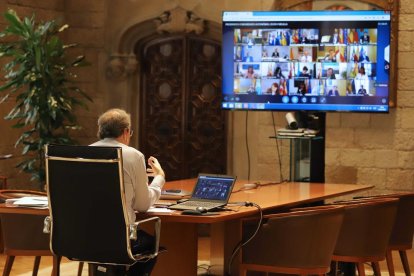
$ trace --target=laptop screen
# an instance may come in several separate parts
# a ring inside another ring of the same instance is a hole
[[[217,175],[199,175],[197,183],[193,191],[192,195],[192,199],[214,200],[227,202],[232,190],[235,180],[235,178],[231,176]]]

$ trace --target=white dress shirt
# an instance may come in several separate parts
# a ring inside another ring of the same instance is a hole
[[[146,171],[146,164],[144,155],[134,148],[121,143],[112,138],[106,138],[95,143],[91,144],[91,146],[98,146],[121,147],[122,149],[123,164],[124,180],[125,194],[128,214],[130,222],[131,223],[135,222],[136,218],[134,210],[141,212],[146,212],[152,204],[153,205],[157,199],[158,200],[161,194],[161,190],[165,182],[164,176],[156,175],[150,185],[148,185],[148,179]]]
[[[308,55],[303,55],[302,57],[301,55],[300,61],[303,62],[312,62],[312,56]]]

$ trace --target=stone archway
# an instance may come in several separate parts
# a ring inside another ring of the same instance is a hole
[[[107,64],[106,77],[111,83],[114,93],[109,95],[109,102],[120,101],[131,114],[133,123],[138,129],[139,137],[135,137],[133,145],[138,147],[145,155],[157,155],[169,175],[168,180],[193,177],[199,172],[218,173],[225,173],[227,162],[226,119],[220,107],[221,89],[221,26],[213,22],[208,22],[181,8],[176,8],[165,12],[156,18],[142,22],[131,27],[122,34],[116,51],[111,54]],[[173,71],[176,66],[184,70],[183,74],[167,75],[168,80],[162,77],[162,70]],[[183,54],[177,59],[168,58],[166,54],[170,45],[175,45],[174,54]],[[191,49],[198,46],[199,55]],[[153,113],[154,108],[163,111]],[[181,85],[172,85],[175,81]]]

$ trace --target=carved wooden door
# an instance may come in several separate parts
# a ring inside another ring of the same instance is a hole
[[[199,172],[214,173],[226,173],[226,136],[225,117],[220,105],[221,95],[221,47],[218,42],[197,37],[177,36],[151,40],[142,47],[141,89],[140,108],[140,150],[147,156],[153,155],[157,157],[167,174],[167,180],[181,179],[197,176]]]

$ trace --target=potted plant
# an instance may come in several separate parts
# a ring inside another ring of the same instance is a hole
[[[8,10],[4,15],[8,25],[0,34],[0,58],[5,58],[7,63],[3,66],[5,82],[0,87],[0,103],[4,102],[13,94],[17,102],[5,117],[6,120],[12,120],[16,123],[12,127],[22,129],[22,133],[15,143],[16,147],[22,144],[22,153],[26,159],[17,165],[22,171],[32,174],[31,179],[43,184],[45,179],[43,147],[48,143],[71,144],[75,142],[72,138],[69,131],[79,129],[74,112],[77,105],[87,109],[85,100],[92,101],[74,82],[75,75],[70,72],[72,68],[87,65],[84,56],[79,56],[71,60],[66,52],[77,45],[65,45],[58,35],[69,26],[59,24],[54,20],[39,23],[35,21],[35,16],[20,19],[14,10]]]

